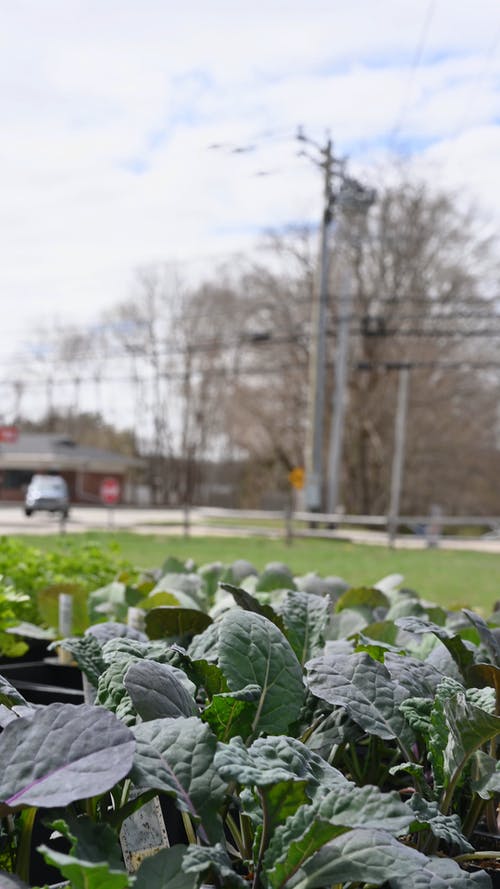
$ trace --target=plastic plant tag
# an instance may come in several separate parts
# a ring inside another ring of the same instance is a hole
[[[129,873],[135,873],[144,859],[154,855],[162,849],[168,847],[169,843],[159,799],[155,797],[126,819],[123,824],[120,834],[120,840],[125,866]],[[139,795],[142,791],[136,788],[131,794],[131,798]]]

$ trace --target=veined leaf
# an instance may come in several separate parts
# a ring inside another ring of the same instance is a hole
[[[221,836],[222,826],[218,813],[219,807],[225,793],[226,785],[213,765],[217,741],[209,726],[194,716],[152,720],[135,726],[133,731],[137,741],[137,748],[130,777],[137,786],[164,792],[175,798],[178,808],[189,813],[198,821],[202,822],[205,838],[216,840]]]
[[[272,733],[284,732],[299,715],[304,695],[304,689],[301,667],[288,641],[276,626],[261,615],[234,609],[226,613],[221,620],[221,630],[219,640],[219,664],[227,680],[230,690],[236,691],[248,685],[260,685],[261,695],[252,729]]]
[[[463,676],[465,676],[466,670],[472,663],[474,659],[473,653],[464,643],[458,632],[439,626],[431,621],[409,616],[408,618],[400,618],[395,621],[396,625],[407,632],[418,634],[433,633],[446,647],[458,666]]]
[[[414,819],[413,813],[401,801],[397,792],[383,793],[377,788],[372,786],[357,787],[340,785],[309,806],[303,806],[281,826],[277,828],[271,840],[264,859],[272,887],[282,886],[312,854],[316,853],[322,846],[344,832],[355,828],[372,829],[382,829],[392,834],[405,833]]]
[[[152,609],[146,615],[146,627],[148,635],[151,639],[160,639],[174,636],[178,637],[193,636],[205,630],[212,622],[211,616],[194,608],[167,606],[161,606]]]
[[[391,676],[398,684],[406,689],[408,696],[412,697],[433,698],[437,687],[444,677],[442,673],[432,665],[408,655],[395,655],[389,652],[385,655],[384,663]]]
[[[164,717],[193,716],[199,712],[192,695],[187,690],[179,675],[181,671],[168,664],[163,664],[148,660],[134,662],[124,675],[124,685],[138,714],[146,721]]]
[[[265,617],[276,625],[282,632],[284,631],[283,620],[275,610],[269,604],[263,604],[254,596],[242,588],[223,582],[220,584],[221,588],[230,593],[238,606],[244,610],[259,614]]]
[[[443,755],[443,765],[446,791],[443,799],[442,810],[446,813],[451,802],[451,794],[470,756],[485,743],[500,733],[500,718],[492,715],[468,702],[465,695],[461,690],[442,698],[442,704],[449,732]]]
[[[92,634],[87,634],[81,637],[73,637],[64,639],[57,643],[61,647],[65,650],[71,653],[79,668],[85,675],[93,687],[97,688],[100,674],[107,668],[102,655],[101,645],[96,637]]]
[[[246,740],[252,733],[252,727],[261,693],[260,686],[253,685],[236,692],[217,694],[213,696],[210,705],[204,709],[202,716],[203,721],[208,723],[220,741],[227,742],[233,737],[239,736]]]
[[[312,657],[320,653],[324,646],[325,636],[329,620],[331,608],[329,598],[298,591],[288,591],[279,607],[279,612],[284,623],[284,631],[292,647],[299,662],[302,666]]]
[[[406,754],[409,745],[413,743],[414,737],[400,710],[400,705],[407,695],[407,691],[393,679],[385,666],[364,653],[347,656],[315,658],[307,664],[309,686],[312,692],[330,703],[345,707],[352,719],[356,722],[368,733],[386,739],[397,739]]]
[[[219,654],[219,642],[221,627],[221,621],[217,620],[193,638],[187,649],[189,655],[194,661],[201,660],[205,660],[210,663],[217,662]]]
[[[472,847],[462,832],[460,818],[457,814],[449,815],[444,815],[440,812],[437,802],[425,800],[415,792],[406,804],[414,815],[416,821],[423,826],[428,826],[434,836],[442,840],[450,846],[455,847],[462,853],[474,851]]]
[[[330,765],[321,757],[310,750],[298,740],[284,736],[270,736],[266,738],[258,738],[248,749],[240,738],[233,738],[228,745],[219,745],[215,758],[215,765],[221,776],[228,781],[236,781],[241,784],[263,787],[290,780],[307,781],[310,797],[320,786],[326,789],[342,784],[352,786],[340,771]]]
[[[463,870],[456,862],[448,858],[430,857],[420,871],[416,873],[412,873],[407,876],[402,875],[393,877],[390,881],[391,889],[491,889],[491,880],[485,871],[471,873]]]
[[[417,879],[429,860],[416,850],[400,842],[382,830],[355,829],[330,842],[308,861],[304,865],[295,879],[291,880],[289,885],[295,889],[316,889],[338,883],[353,882],[378,885],[388,882],[390,886],[417,889],[418,882],[410,882],[413,875]],[[277,889],[284,884],[273,884],[273,889]]]
[[[0,758],[2,762],[2,771],[0,775],[0,800],[10,807],[33,806],[47,808],[66,805],[74,800],[85,799],[107,791],[128,774],[132,765],[135,742],[130,730],[105,709],[93,706],[55,703],[36,710],[30,718],[21,718],[8,724],[0,736]]]

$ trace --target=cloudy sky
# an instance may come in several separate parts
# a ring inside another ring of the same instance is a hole
[[[291,0],[0,0],[0,83],[3,131],[0,145],[2,248],[0,270],[5,342],[18,349],[33,323],[58,317],[84,323],[129,293],[134,269],[151,261],[172,260],[191,273],[251,243],[265,228],[319,218],[321,186],[319,173],[309,161],[297,156],[296,130],[299,124],[321,144],[329,130],[340,155],[349,155],[351,168],[376,187],[381,167],[394,153],[412,157],[430,179],[476,197],[487,212],[500,219],[500,2],[493,0]]]

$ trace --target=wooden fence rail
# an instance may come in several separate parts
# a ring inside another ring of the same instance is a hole
[[[270,535],[283,534],[289,542],[294,537],[336,538],[339,528],[352,527],[367,529],[386,530],[388,537],[388,543],[393,544],[392,527],[415,533],[426,539],[428,546],[436,546],[447,528],[487,528],[490,536],[500,536],[500,516],[464,516],[428,515],[399,516],[395,519],[386,515],[355,515],[339,513],[321,513],[299,510],[295,511],[259,510],[242,510],[204,507],[196,510],[199,519],[216,520],[220,526],[227,520],[227,527],[237,531],[236,521],[241,520],[243,529],[245,522],[275,522],[275,527],[254,524],[250,527],[244,527],[247,533]]]

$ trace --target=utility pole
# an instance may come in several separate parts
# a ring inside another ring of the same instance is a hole
[[[335,364],[335,378],[332,405],[332,422],[329,445],[327,483],[327,512],[333,514],[338,511],[341,474],[341,463],[344,433],[348,375],[348,357],[352,294],[352,272],[347,260],[342,263],[338,316],[338,333]],[[376,190],[365,188],[355,179],[344,177],[338,196],[339,209],[345,217],[363,219],[376,199]]]
[[[319,154],[319,158],[312,156],[306,151],[299,152],[323,170],[323,208],[321,222],[319,276],[318,286],[314,288],[311,316],[311,329],[309,371],[309,411],[306,444],[306,482],[305,493],[307,510],[320,511],[322,504],[323,474],[323,455],[326,355],[326,323],[328,298],[329,259],[328,238],[330,225],[333,217],[333,206],[335,198],[333,188],[333,178],[335,167],[339,162],[334,158],[332,141],[329,137],[323,148],[305,136],[300,127],[297,136],[300,141],[313,146]]]
[[[400,499],[404,458],[408,395],[410,365],[400,365],[394,436],[394,451],[392,465],[390,500],[388,523],[389,546],[394,546],[400,508]]]
[[[338,497],[340,485],[340,476],[347,388],[348,352],[351,300],[352,296],[351,276],[349,270],[345,266],[342,273],[339,303],[338,330],[333,399],[333,413],[328,458],[327,489],[327,512],[332,514],[338,511]]]

